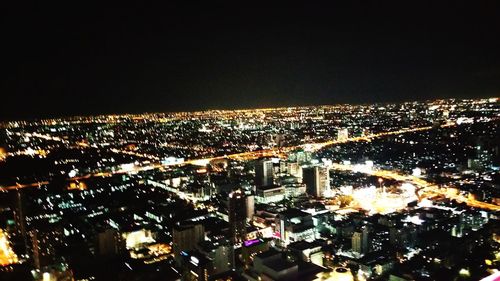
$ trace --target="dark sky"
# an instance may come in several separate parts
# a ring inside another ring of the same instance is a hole
[[[2,58],[3,73],[0,80],[0,119],[30,118],[104,113],[178,111],[217,108],[242,108],[299,105],[382,102],[450,97],[483,97],[500,96],[500,1],[346,1],[332,1],[327,5],[317,1],[305,1],[303,5],[271,4],[267,2],[245,1],[246,5],[229,5],[215,1],[202,1],[204,5],[194,4],[151,6],[143,3],[125,7],[123,3],[91,5],[84,1],[68,1],[72,5],[42,1],[36,6],[0,7]]]

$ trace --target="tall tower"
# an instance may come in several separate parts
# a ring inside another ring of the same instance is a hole
[[[239,189],[229,194],[228,206],[229,218],[229,222],[231,234],[230,238],[232,243],[235,244],[240,243],[246,240],[246,225],[247,213],[246,202],[247,200],[244,193]]]
[[[16,205],[14,209],[14,216],[16,224],[17,231],[21,236],[23,238],[25,250],[25,253],[28,254],[28,249],[30,248],[28,245],[28,235],[26,229],[26,225],[23,202],[24,200],[22,192],[19,188],[16,191]]]
[[[259,160],[256,162],[255,171],[255,182],[256,186],[271,186],[273,183],[274,174],[273,171],[273,165],[272,161],[268,160]]]
[[[34,265],[36,269],[41,269],[45,266],[49,266],[55,263],[58,259],[57,251],[62,243],[63,237],[63,232],[61,227],[57,226],[39,226],[29,232],[31,243],[31,256],[33,260]]]
[[[195,249],[198,243],[204,240],[205,236],[205,232],[204,228],[202,224],[189,224],[187,225],[180,225],[174,226],[173,231],[173,248],[175,259],[178,265],[180,265],[182,260],[181,252]]]
[[[352,244],[352,249],[353,251],[363,255],[368,253],[369,251],[370,253],[370,246],[369,231],[368,227],[364,226],[361,230],[354,232],[351,240]]]
[[[313,166],[315,167],[308,167],[303,169],[303,181],[306,185],[306,191],[309,195],[317,197],[322,197],[325,190],[329,189],[329,171],[327,167]]]
[[[343,128],[338,130],[337,140],[340,141],[344,141],[348,139],[348,130],[347,128]]]
[[[255,212],[255,199],[254,195],[246,195],[246,216],[248,221],[251,221]]]

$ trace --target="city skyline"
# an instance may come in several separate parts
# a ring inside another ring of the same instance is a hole
[[[381,106],[399,104],[409,104],[423,102],[444,102],[453,100],[460,101],[472,101],[478,98],[441,98],[439,99],[429,99],[423,100],[413,99],[397,102],[386,101],[374,103],[348,103],[326,104],[321,104],[315,105],[309,104],[289,106],[263,107],[233,108],[209,108],[196,110],[182,111],[161,111],[153,112],[149,111],[133,113],[132,112],[93,114],[69,115],[42,117],[29,117],[0,120],[0,123],[6,124],[17,121],[22,122],[40,121],[49,120],[54,120],[58,119],[63,120],[68,120],[82,118],[109,117],[118,116],[149,116],[175,114],[200,114],[214,112],[241,112],[264,111],[270,111],[287,109],[291,110],[305,108],[315,108],[343,106],[362,106],[379,105]],[[483,97],[478,99],[491,100],[499,99],[500,97],[493,96],[489,97]]]
[[[102,280],[250,280],[265,278],[272,280],[382,280],[445,279],[474,280],[499,274],[495,270],[500,260],[500,245],[498,241],[500,158],[498,138],[500,111],[499,97],[480,99],[443,99],[397,103],[353,105],[349,104],[258,109],[87,116],[3,122],[1,127],[0,166],[0,277],[15,280],[55,281]],[[454,241],[464,247],[454,247],[448,241]]]
[[[0,19],[3,73],[0,77],[0,281],[320,281],[500,281],[500,1],[432,1],[350,0],[346,1],[311,1],[302,3],[205,1],[201,3],[167,1],[160,3],[57,2],[23,3],[15,0],[3,5]]]

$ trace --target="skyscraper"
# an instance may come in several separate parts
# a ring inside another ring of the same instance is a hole
[[[348,129],[346,128],[342,128],[338,130],[337,140],[340,141],[344,141],[348,139]]]
[[[198,243],[204,240],[205,235],[205,231],[203,225],[199,224],[190,224],[186,225],[180,225],[174,226],[173,231],[173,249],[175,258],[177,263],[180,264],[182,260],[181,256],[181,252],[195,249]]]
[[[303,181],[306,185],[306,191],[309,195],[317,197],[322,197],[325,190],[329,189],[329,171],[327,167],[314,166],[312,167],[308,167],[303,169]]]
[[[272,161],[268,160],[259,160],[256,162],[255,169],[255,182],[256,186],[269,186],[273,184],[274,173],[273,172],[273,165]]]
[[[19,235],[20,234],[23,239],[24,243],[24,248],[26,255],[28,252],[28,237],[26,229],[26,223],[25,218],[23,200],[24,202],[24,197],[21,190],[16,190],[16,201],[15,199],[16,204],[14,208],[14,216],[16,224],[16,228]]]
[[[249,221],[251,221],[255,212],[255,199],[254,195],[246,195],[246,216]]]
[[[41,269],[46,266],[50,266],[56,262],[58,258],[57,251],[62,243],[63,237],[62,228],[49,225],[45,226],[39,226],[35,229],[31,230],[29,233],[31,240],[31,246],[33,262],[36,269]]]
[[[101,231],[97,233],[97,248],[99,256],[109,257],[114,256],[120,253],[124,249],[125,243],[122,239],[118,231],[112,228],[108,228]]]
[[[198,247],[199,251],[212,261],[211,265],[210,274],[216,274],[228,271],[234,269],[234,247],[230,244],[228,240],[223,239],[218,241],[205,241],[200,243]]]
[[[288,174],[289,174],[300,179],[302,179],[303,174],[302,167],[296,162],[288,162],[287,165],[287,170]]]
[[[246,238],[246,225],[247,213],[246,202],[247,200],[244,193],[239,189],[229,194],[228,207],[231,241],[234,244],[243,242]]]
[[[352,249],[353,251],[363,255],[369,252],[370,252],[370,248],[369,231],[368,227],[363,227],[362,229],[355,232],[354,232],[351,240],[352,244]]]

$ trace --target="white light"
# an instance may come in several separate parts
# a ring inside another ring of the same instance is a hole
[[[69,177],[72,178],[76,176],[77,172],[76,170],[71,170],[68,174]]]
[[[198,265],[199,264],[199,260],[195,257],[193,256],[192,255],[190,259],[193,264]]]
[[[412,175],[416,177],[420,177],[422,174],[422,170],[419,168],[417,167],[412,170]]]

